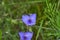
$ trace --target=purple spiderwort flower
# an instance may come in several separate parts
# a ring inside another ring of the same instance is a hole
[[[19,32],[20,40],[31,40],[32,36],[33,36],[33,32]]]
[[[36,24],[36,14],[32,14],[28,15],[24,15],[22,16],[22,20],[27,26],[31,26]]]

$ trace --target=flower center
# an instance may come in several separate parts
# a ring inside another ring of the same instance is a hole
[[[24,40],[26,40],[27,39],[27,35],[25,33],[24,35]]]
[[[28,39],[26,38],[28,37],[24,36],[24,40]]]
[[[32,22],[30,18],[28,21],[30,24]]]

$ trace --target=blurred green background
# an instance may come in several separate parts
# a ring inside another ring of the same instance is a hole
[[[36,13],[37,15],[36,22],[36,26],[35,24],[32,28],[31,26],[33,33],[34,31],[34,34],[32,40],[60,40],[60,0],[0,0],[0,40],[20,40],[19,34],[17,34],[21,31],[27,31],[28,30],[26,26],[22,21],[21,19],[22,15],[27,14],[31,14]]]

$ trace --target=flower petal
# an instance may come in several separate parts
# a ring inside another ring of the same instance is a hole
[[[20,40],[31,40],[32,36],[33,36],[33,32],[19,32]],[[24,38],[25,37],[27,38]]]
[[[33,34],[33,32],[25,32],[25,36],[28,38],[32,38]]]
[[[31,26],[36,24],[36,14],[31,14],[28,16],[29,15],[24,15],[22,16],[22,20],[27,26]]]
[[[29,17],[28,15],[23,15],[22,17],[22,21],[27,25],[28,25],[28,21]]]
[[[36,23],[36,14],[32,14],[31,16],[30,14],[30,17],[32,21],[31,25],[35,25]]]
[[[23,40],[24,34],[24,32],[19,32],[20,39]]]

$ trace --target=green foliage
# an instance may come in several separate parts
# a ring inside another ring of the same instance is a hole
[[[0,40],[2,40],[2,31],[0,29]]]
[[[0,30],[1,28],[0,33],[1,33],[0,36],[0,40],[20,40],[19,34],[17,34],[21,31],[26,31],[30,29],[30,30],[34,32],[34,34],[32,40],[59,40],[60,36],[60,0],[0,0]],[[36,13],[37,15],[37,20],[36,18],[37,22],[36,20],[36,25],[35,25],[30,28],[30,26],[27,30],[27,26],[23,23],[21,19],[22,15],[26,14],[30,14],[33,13],[31,14]]]

